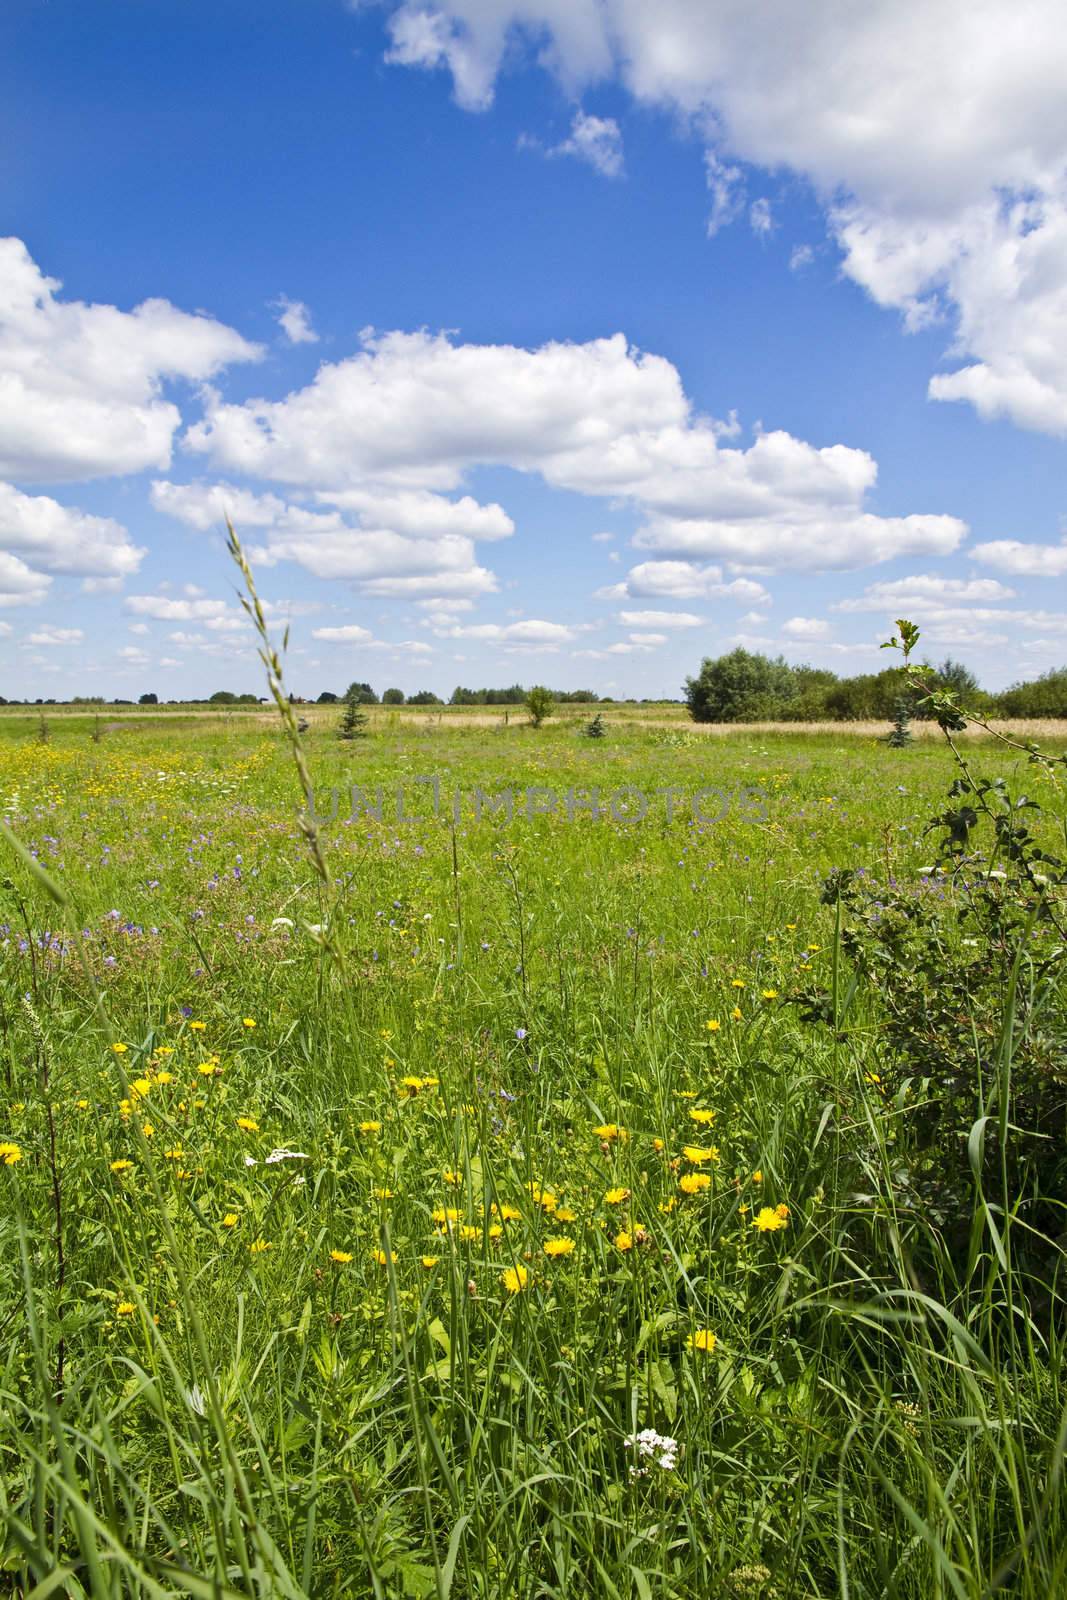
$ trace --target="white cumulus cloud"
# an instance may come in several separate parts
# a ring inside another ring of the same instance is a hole
[[[59,282],[43,274],[19,238],[0,239],[0,477],[37,483],[68,481],[168,466],[180,416],[177,406],[162,395],[166,380],[205,381],[230,363],[257,359],[261,350],[231,329],[207,316],[187,314],[162,299],[147,300],[127,313],[115,307],[61,299]]]

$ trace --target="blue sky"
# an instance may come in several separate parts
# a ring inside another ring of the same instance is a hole
[[[309,696],[360,677],[406,689],[531,680],[629,695],[677,694],[684,674],[736,642],[849,672],[879,668],[878,641],[900,613],[920,621],[932,655],[964,658],[992,688],[1067,660],[1063,468],[1067,412],[1067,47],[1054,4],[875,3],[852,19],[827,0],[803,8],[701,1],[479,0],[351,6],[336,0],[179,4],[9,0],[0,18],[0,654],[5,695],[171,696],[261,686],[219,535],[222,507],[232,509],[278,623],[292,619],[290,686]]]

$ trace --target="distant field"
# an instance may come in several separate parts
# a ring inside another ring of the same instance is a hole
[[[694,728],[680,707],[606,707],[607,738],[581,738],[589,707],[567,707],[538,731],[517,711],[372,709],[369,738],[340,743],[337,707],[303,707],[329,886],[316,876],[300,828],[292,755],[269,710],[107,709],[72,711],[16,707],[0,714],[0,810],[69,906],[7,848],[0,972],[6,1120],[0,1124],[0,1232],[9,1269],[0,1280],[0,1484],[9,1534],[2,1567],[23,1593],[25,1529],[43,1529],[85,1593],[478,1597],[482,1600],[713,1595],[761,1600],[854,1596],[971,1597],[1027,1537],[1009,1592],[1039,1600],[1067,1591],[1067,1531],[1055,1473],[1065,1374],[1058,1313],[1000,1318],[1011,1296],[979,1207],[970,1264],[956,1268],[944,1227],[905,1187],[914,1111],[938,1086],[890,1044],[882,1001],[852,974],[836,909],[820,900],[825,875],[842,866],[902,892],[939,919],[946,970],[963,961],[957,890],[931,876],[929,818],[945,808],[954,762],[936,739],[893,752],[867,726]],[[1021,757],[982,747],[981,768],[1041,792],[1040,837],[1062,845],[1063,804]],[[966,1134],[955,1145],[959,1186],[971,1196]],[[1067,724],[1026,725],[1066,749]],[[488,808],[510,789],[514,814]]]
[[[595,705],[560,704],[553,713],[549,726],[580,729],[599,711],[609,727],[643,726],[684,729],[699,738],[730,738],[748,736],[846,736],[877,740],[889,729],[886,721],[834,721],[803,723],[694,724],[684,705],[668,702],[635,705],[602,701]],[[27,720],[38,723],[43,712],[49,724],[99,719],[101,726],[189,719],[227,725],[237,721],[273,727],[277,714],[272,705],[221,707],[190,703],[151,707],[11,706],[0,708],[0,737],[9,721],[15,734]],[[368,732],[374,734],[405,729],[492,728],[517,732],[530,726],[524,707],[406,706],[398,707],[368,706]],[[1010,737],[1048,741],[1067,747],[1067,718],[998,719],[993,726]],[[341,709],[336,705],[301,704],[298,713],[318,731],[333,729],[340,721]],[[912,721],[913,738],[939,741],[942,737],[936,724]],[[981,728],[972,725],[960,737],[965,739],[988,738]]]

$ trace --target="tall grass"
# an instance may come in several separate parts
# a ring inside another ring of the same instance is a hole
[[[818,905],[820,875],[845,859],[913,883],[926,846],[912,841],[949,768],[939,751],[865,748],[862,767],[802,738],[767,751],[748,731],[732,739],[712,780],[766,785],[766,824],[492,822],[339,823],[308,841],[307,787],[348,776],[330,729],[153,738],[134,729],[99,745],[60,724],[32,767],[17,727],[0,754],[23,855],[11,854],[0,993],[10,1141],[22,1157],[0,1171],[5,1262],[0,1299],[0,1478],[6,1583],[18,1596],[555,1597],[1028,1597],[1067,1593],[1062,1469],[1067,1422],[1059,1248],[1039,1284],[1019,1270],[1035,1198],[991,1177],[982,1142],[1003,1148],[1013,1113],[1018,1052],[1034,1032],[1062,1051],[1062,995],[1033,992],[1026,946],[1017,953],[993,1043],[975,1033],[973,1119],[956,1152],[971,1228],[963,1251],[901,1185],[920,1109],[937,1093],[888,1048],[881,1007],[843,949],[843,909]],[[440,733],[434,754],[452,782],[707,782],[704,753],[617,729],[591,754],[568,729],[548,727],[503,761],[493,733]],[[412,785],[426,754],[394,729],[359,753],[362,778]],[[648,1427],[679,1441],[677,1468],[644,1471],[633,1436]],[[813,985],[830,998],[821,1023],[803,1019]],[[762,1232],[752,1219],[781,1204],[786,1224]],[[953,891],[944,890],[944,940],[953,951]]]

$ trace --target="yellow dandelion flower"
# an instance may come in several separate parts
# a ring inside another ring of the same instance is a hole
[[[159,1085],[170,1085],[175,1081],[173,1074],[168,1071],[164,1071],[156,1074],[156,1083]]]
[[[567,1207],[557,1207],[554,1213],[554,1221],[565,1223],[574,1223],[577,1219],[577,1214],[571,1209]]]
[[[387,1200],[395,1197],[395,1191],[387,1187],[375,1187],[372,1192],[375,1199],[382,1200]]]
[[[737,1021],[742,1020],[742,1013],[740,1007],[736,1006],[731,1010],[731,1019]]]
[[[709,1162],[719,1162],[720,1154],[718,1147],[711,1146],[705,1148],[688,1145],[683,1147],[683,1154],[686,1160],[694,1165],[700,1165]]]
[[[142,1126],[142,1134],[147,1139],[153,1137],[155,1132],[154,1125],[146,1121]]]
[[[521,1213],[519,1209],[507,1203],[501,1204],[493,1202],[490,1208],[492,1213],[499,1217],[504,1222],[513,1220],[517,1220],[521,1217]]]
[[[426,1086],[424,1080],[416,1076],[410,1075],[401,1079],[398,1089],[399,1094],[412,1099]]]
[[[249,1017],[242,1018],[242,1026],[246,1029],[254,1029],[257,1025],[256,1020]]]
[[[452,1186],[458,1186],[462,1185],[463,1177],[461,1173],[452,1169],[445,1169],[442,1175],[445,1183]]]
[[[687,1344],[690,1349],[710,1354],[715,1351],[717,1344],[717,1335],[709,1329],[697,1329],[687,1337]]]
[[[452,1207],[438,1207],[433,1210],[431,1214],[433,1222],[440,1228],[450,1227],[462,1219],[462,1213],[459,1209]]]
[[[80,1099],[75,1102],[76,1108],[83,1110],[88,1109],[90,1102],[86,1099]]]
[[[663,1139],[658,1137],[653,1139],[653,1147],[655,1151],[662,1152],[665,1147],[665,1143]]]
[[[754,1218],[752,1224],[758,1231],[767,1232],[777,1231],[786,1227],[788,1220],[788,1210],[783,1218],[779,1209],[767,1206],[761,1208]]]
[[[547,1239],[543,1246],[544,1253],[551,1257],[560,1257],[571,1253],[575,1248],[575,1242],[573,1238],[562,1236]]]
[[[672,1195],[666,1200],[660,1203],[658,1209],[662,1214],[669,1215],[676,1208],[677,1202],[677,1197]]]
[[[628,1137],[628,1129],[617,1124],[610,1123],[597,1126],[593,1130],[594,1135],[600,1139],[609,1142],[619,1139],[624,1139]]]
[[[716,1032],[720,1030],[721,1025],[718,1019],[708,1019],[705,1026],[708,1032]]]
[[[746,981],[734,978],[731,982],[731,987],[742,990],[746,987]]]
[[[330,1251],[330,1259],[339,1264],[348,1264],[354,1259],[351,1253],[341,1250],[335,1249]]]
[[[271,1243],[259,1237],[249,1245],[250,1254],[255,1255],[265,1252],[273,1247]]]
[[[133,1302],[123,1301],[116,1306],[116,1312],[117,1316],[124,1317],[130,1316],[134,1314],[136,1310],[136,1306]]]
[[[129,1159],[123,1158],[114,1161],[110,1163],[110,1170],[117,1173],[127,1170],[133,1167],[134,1163]]]
[[[698,1172],[686,1174],[679,1180],[679,1188],[688,1195],[694,1195],[709,1188],[711,1182],[710,1175]]]
[[[689,1117],[694,1121],[702,1125],[710,1125],[715,1121],[717,1113],[707,1108],[699,1107],[694,1107],[689,1110]]]
[[[243,1116],[236,1119],[236,1126],[241,1130],[250,1132],[259,1131],[259,1123],[252,1117]]]
[[[376,1134],[381,1132],[382,1126],[381,1122],[376,1120],[366,1120],[359,1123],[359,1132],[365,1134]]]
[[[460,1237],[465,1242],[472,1242],[478,1239],[481,1231],[478,1226],[471,1224],[463,1224],[460,1228]]]
[[[372,1259],[380,1266],[385,1266],[389,1264],[395,1265],[398,1261],[398,1255],[394,1252],[387,1253],[381,1249],[372,1252]]]
[[[227,1212],[222,1219],[222,1226],[229,1229],[235,1227],[238,1221],[238,1214],[231,1212]]]
[[[440,1257],[427,1255],[423,1255],[420,1259],[421,1266],[426,1270],[430,1270],[439,1264]]]
[[[772,1000],[778,997],[778,990],[771,988],[762,990],[762,998],[766,1000]]]
[[[202,1021],[194,1020],[189,1023],[189,1027],[192,1031],[197,1032],[205,1031],[207,1025]]]
[[[133,1081],[130,1085],[131,1094],[133,1098],[144,1098],[148,1096],[151,1090],[151,1084],[148,1078],[142,1077]]]
[[[510,1294],[517,1294],[525,1288],[529,1278],[528,1269],[519,1263],[506,1269],[501,1276],[501,1281],[506,1291]]]
[[[626,1231],[620,1231],[615,1237],[613,1241],[616,1248],[622,1252],[629,1251],[633,1246],[633,1238],[632,1234]]]
[[[761,1184],[763,1180],[763,1175],[761,1169],[756,1169],[752,1175],[752,1181],[756,1184]]]
[[[623,1204],[630,1196],[630,1190],[626,1188],[616,1187],[607,1191],[604,1197],[605,1203],[613,1206]]]

